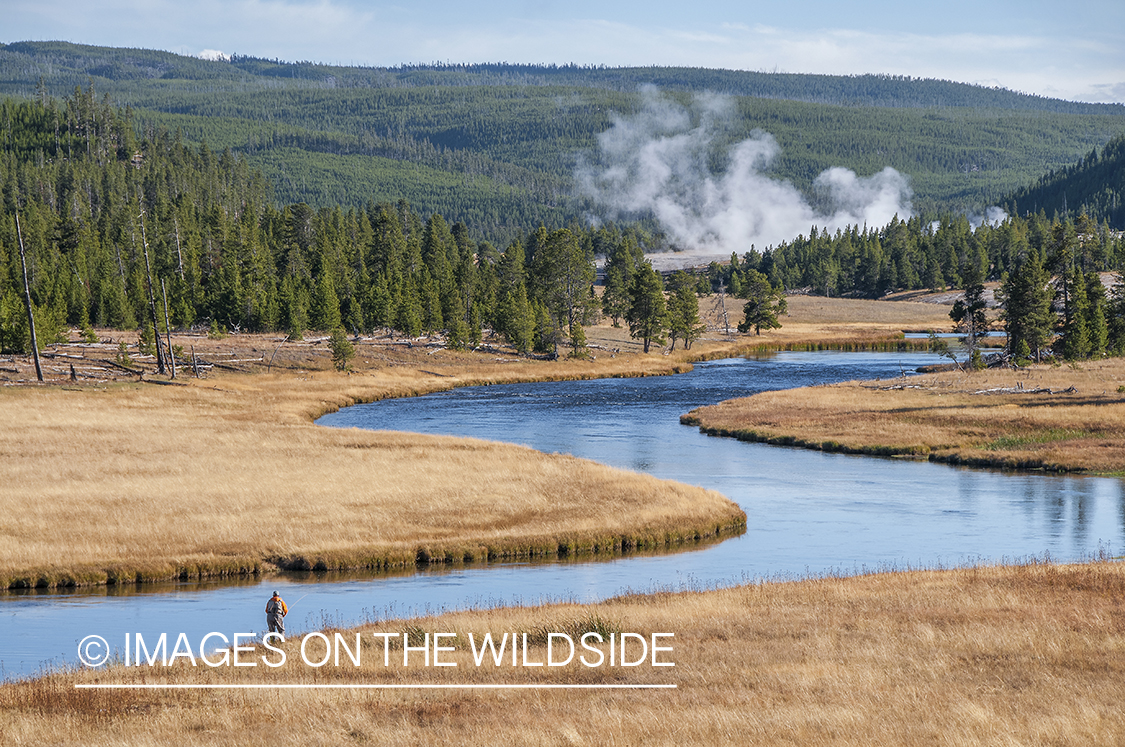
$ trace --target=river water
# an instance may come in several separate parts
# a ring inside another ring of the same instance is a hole
[[[359,405],[320,418],[320,425],[462,435],[525,444],[542,451],[569,453],[619,467],[715,489],[739,503],[749,518],[745,535],[691,551],[596,561],[491,564],[389,576],[289,575],[223,584],[184,583],[64,592],[0,595],[0,678],[26,676],[47,667],[75,662],[77,642],[89,634],[102,635],[114,649],[124,645],[124,634],[141,632],[148,639],[185,632],[193,645],[209,632],[262,632],[264,602],[275,588],[291,603],[287,633],[453,608],[559,600],[593,601],[627,591],[711,587],[755,579],[955,565],[1048,556],[1060,560],[1081,559],[1125,546],[1125,485],[1118,479],[1012,474],[911,461],[831,454],[712,438],[679,423],[679,416],[692,408],[760,391],[862,378],[893,378],[936,359],[927,353],[791,353],[699,363],[693,372],[673,376],[465,388],[421,397]]]

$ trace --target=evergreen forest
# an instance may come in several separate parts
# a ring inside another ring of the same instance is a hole
[[[1034,330],[1016,333],[1013,356],[1041,355],[1058,332],[1055,352],[1071,359],[1098,355],[1125,347],[1125,302],[1102,287],[1099,273],[1121,268],[1125,242],[1112,224],[1121,177],[1121,137],[1040,179],[1035,187],[1014,194],[1011,204],[1036,204],[1032,189],[1056,188],[1076,203],[975,226],[963,215],[948,213],[937,221],[915,216],[877,228],[855,226],[830,234],[812,229],[807,236],[710,266],[662,277],[643,258],[665,242],[645,224],[586,223],[560,209],[551,221],[520,213],[503,230],[445,216],[389,192],[370,195],[360,206],[342,198],[331,206],[286,200],[249,152],[190,139],[183,127],[166,128],[89,85],[59,99],[42,89],[34,97],[0,99],[0,350],[27,351],[31,344],[24,306],[24,266],[41,346],[57,340],[67,327],[137,329],[148,340],[168,326],[281,332],[297,339],[308,329],[359,333],[381,328],[406,336],[441,332],[452,348],[477,346],[488,332],[498,333],[522,354],[583,354],[584,327],[603,314],[649,344],[690,344],[700,335],[697,295],[723,292],[746,300],[743,331],[776,327],[786,291],[804,289],[826,295],[877,298],[899,290],[961,288],[997,280],[1010,327],[1030,319]],[[604,294],[594,295],[596,257],[604,258]]]
[[[620,68],[494,64],[401,66],[394,68],[346,67],[235,56],[225,61],[209,61],[158,51],[85,46],[59,42],[19,42],[0,46],[0,93],[40,101],[71,96],[80,87],[104,105],[126,110],[140,133],[167,131],[191,146],[239,155],[273,186],[274,207],[303,203],[315,208],[365,209],[368,204],[406,200],[422,214],[438,213],[502,244],[534,225],[563,226],[598,211],[575,192],[575,164],[597,148],[597,137],[619,117],[636,114],[644,105],[643,87],[654,86],[683,105],[702,92],[732,96],[734,113],[713,144],[715,173],[723,172],[728,147],[762,129],[775,137],[782,150],[768,173],[808,192],[817,174],[838,165],[868,176],[890,166],[910,177],[915,212],[929,216],[985,209],[1050,172],[1067,168],[1125,132],[1125,106],[1074,103],[951,82],[876,75],[854,76],[796,75],[682,68]],[[1070,199],[1071,218],[1080,210]],[[60,129],[76,126],[64,118]]]
[[[1054,215],[1084,214],[1096,221],[1104,221],[1118,230],[1125,230],[1125,134],[1111,140],[1100,152],[1095,148],[1076,163],[1048,173],[1029,185],[1014,192],[1004,201],[1009,212],[1044,212]]]

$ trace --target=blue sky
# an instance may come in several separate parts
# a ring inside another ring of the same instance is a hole
[[[1114,0],[968,2],[952,0],[939,4],[896,3],[874,0],[859,3],[791,1],[597,2],[590,0],[501,0],[484,4],[450,0],[413,0],[409,2],[339,0],[0,0],[0,41],[63,40],[96,45],[153,48],[196,56],[208,50],[284,59],[381,66],[423,62],[517,62],[625,65],[670,65],[827,74],[885,73],[956,80],[1081,101],[1125,102],[1125,2]]]

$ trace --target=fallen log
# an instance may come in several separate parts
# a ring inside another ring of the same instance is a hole
[[[103,363],[116,368],[123,370],[132,374],[140,376],[144,374],[144,370],[142,369],[131,368],[115,361],[108,359],[94,359],[96,362]]]
[[[976,391],[971,394],[978,395],[1007,394],[1043,394],[1054,395],[1068,393],[1077,393],[1077,389],[1073,386],[1060,390],[1054,390],[1050,388],[1025,389],[1020,385],[1016,387],[1001,387]]]

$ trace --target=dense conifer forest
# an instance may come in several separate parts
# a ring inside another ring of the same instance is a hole
[[[1125,303],[1096,283],[1097,273],[1121,268],[1125,243],[1112,224],[1119,208],[1122,137],[1045,176],[1008,200],[1019,212],[1004,221],[974,226],[964,215],[898,220],[882,228],[853,227],[830,234],[813,228],[806,236],[663,279],[645,262],[644,253],[666,247],[666,240],[646,223],[581,222],[564,203],[535,202],[564,189],[563,179],[542,170],[519,134],[536,128],[578,141],[573,122],[537,121],[532,108],[515,117],[508,161],[496,160],[482,149],[441,147],[408,135],[365,136],[386,166],[379,190],[356,190],[362,169],[328,145],[336,135],[301,133],[299,111],[279,118],[273,142],[250,142],[261,134],[238,116],[205,118],[228,123],[249,140],[244,148],[212,146],[215,128],[191,132],[191,115],[168,115],[178,126],[165,128],[151,111],[124,106],[90,84],[56,98],[41,84],[34,96],[0,100],[0,350],[29,350],[30,337],[24,310],[22,245],[40,346],[58,339],[66,327],[137,329],[146,346],[166,326],[164,306],[171,326],[237,330],[281,330],[296,338],[309,329],[358,333],[380,328],[404,335],[442,333],[451,347],[476,346],[486,334],[498,333],[523,354],[583,353],[583,327],[602,313],[649,343],[691,344],[700,332],[696,294],[725,293],[747,300],[745,329],[772,327],[782,290],[876,298],[899,290],[954,288],[999,280],[1010,321],[1010,298],[1024,298],[1044,321],[1023,342],[1019,355],[1039,354],[1058,330],[1068,358],[1097,354],[1125,345]],[[328,205],[295,200],[260,166],[264,158],[291,179],[320,170]],[[432,102],[416,108],[408,97],[392,109],[422,122],[449,103],[449,91],[422,87],[409,92]],[[449,204],[453,216],[409,201],[403,194],[428,194],[429,204]],[[596,256],[604,258],[604,293],[599,300],[593,292]],[[1064,287],[1062,302],[1041,297],[1051,275]],[[528,210],[504,212],[498,184]],[[862,110],[844,107],[833,115],[863,127]],[[331,171],[332,157],[338,169],[359,169],[351,179]],[[210,107],[245,107],[254,96]],[[323,106],[319,92],[294,92]],[[308,147],[312,137],[321,138],[320,152]],[[1074,204],[1049,203],[1053,193]],[[466,85],[468,97],[484,95]]]
[[[1073,103],[950,82],[875,75],[857,76],[796,75],[682,68],[618,68],[522,65],[423,65],[388,68],[347,67],[236,56],[228,61],[207,61],[164,52],[83,46],[59,42],[21,42],[0,46],[0,95],[70,97],[80,85],[108,105],[132,108],[132,119],[143,132],[178,132],[185,143],[241,155],[273,185],[275,204],[365,208],[368,202],[407,200],[423,214],[437,212],[503,244],[533,224],[564,225],[597,210],[575,194],[574,171],[579,158],[597,149],[597,137],[620,116],[632,116],[644,106],[643,86],[654,86],[683,104],[704,92],[732,97],[734,114],[713,143],[717,173],[730,146],[762,129],[776,137],[782,152],[768,172],[808,192],[817,173],[838,165],[868,176],[890,165],[910,178],[915,211],[934,216],[951,211],[979,211],[1052,170],[1065,168],[1125,131],[1125,106]]]
[[[1117,230],[1125,230],[1125,134],[1112,140],[1100,151],[1093,149],[1075,164],[1047,173],[1032,184],[1014,192],[1004,202],[1012,212],[1036,212],[1043,210],[1050,214],[1085,214],[1095,221],[1105,221]]]

